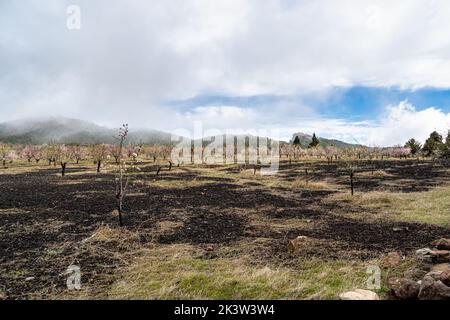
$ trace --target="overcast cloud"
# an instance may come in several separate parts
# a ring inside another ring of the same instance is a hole
[[[0,121],[36,116],[55,115],[91,120],[100,124],[113,125],[126,121],[135,126],[171,130],[182,127],[190,128],[193,120],[201,120],[208,126],[221,129],[242,127],[261,128],[282,126],[286,137],[297,131],[318,132],[322,135],[374,144],[389,144],[400,143],[412,136],[422,139],[433,129],[444,131],[448,128],[449,112],[432,105],[420,111],[406,101],[394,106],[386,105],[377,117],[358,122],[343,118],[329,118],[317,112],[313,106],[302,103],[261,103],[253,108],[236,105],[197,106],[186,108],[172,102],[210,94],[229,96],[314,94],[326,96],[329,88],[358,86],[379,87],[396,86],[407,89],[430,87],[446,89],[450,87],[450,1],[402,0],[394,1],[328,0],[301,1],[285,0],[213,0],[125,1],[113,0],[45,0],[2,0],[0,7]],[[79,5],[81,9],[81,30],[67,30],[67,5]]]

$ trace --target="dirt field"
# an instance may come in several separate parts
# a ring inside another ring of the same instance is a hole
[[[272,176],[253,175],[253,168],[242,166],[186,166],[163,171],[157,177],[152,162],[139,163],[142,171],[133,175],[132,190],[125,200],[124,227],[119,227],[115,213],[114,175],[106,168],[98,175],[93,164],[68,165],[66,177],[61,177],[58,167],[24,163],[0,170],[0,297],[11,299],[47,298],[54,299],[77,298],[258,298],[317,299],[335,298],[343,290],[363,286],[367,277],[365,270],[369,265],[378,264],[387,253],[395,250],[407,256],[400,267],[383,270],[383,281],[389,275],[414,269],[414,263],[410,258],[414,250],[428,246],[431,241],[441,237],[450,237],[450,174],[446,165],[434,161],[397,160],[375,161],[375,169],[370,161],[359,161],[355,178],[355,196],[350,196],[348,172],[342,164],[311,160],[291,163],[282,162],[279,174]],[[66,268],[73,264],[80,265],[82,274],[82,290],[70,292],[66,287]],[[286,250],[289,241],[300,235],[308,237],[308,245],[301,250],[291,253]]]

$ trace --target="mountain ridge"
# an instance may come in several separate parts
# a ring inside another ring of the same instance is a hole
[[[52,118],[26,119],[0,123],[0,141],[6,143],[29,144],[43,144],[50,143],[79,144],[83,145],[88,144],[107,143],[111,144],[117,142],[118,129],[101,126],[91,122],[78,119],[50,117]],[[170,143],[172,134],[161,131],[148,129],[136,129],[129,133],[128,140],[129,143],[164,144]]]
[[[0,142],[6,143],[27,144],[45,144],[52,143],[77,144],[84,145],[102,143],[112,144],[117,142],[118,128],[112,128],[98,125],[94,123],[84,120],[60,117],[50,117],[46,118],[36,118],[24,119],[0,123]],[[150,129],[138,129],[130,130],[127,142],[136,144],[140,143],[149,144],[171,144],[171,134],[166,132]],[[355,147],[357,144],[351,144],[334,139],[319,138],[321,146],[328,146],[332,145],[341,148]],[[312,140],[312,136],[304,133],[299,132],[293,134],[290,144],[294,141],[295,137],[299,137],[302,147],[306,148]],[[203,137],[204,142],[210,140],[208,137]]]
[[[349,148],[361,146],[363,145],[358,144],[354,144],[345,142],[335,139],[330,139],[319,137],[318,138],[320,142],[319,146],[324,146],[322,147],[330,146],[334,146],[338,148]],[[300,132],[296,133],[294,133],[290,141],[291,145],[292,144],[297,136],[299,137],[300,143],[303,148],[307,148],[310,143],[312,140],[312,135],[307,134]]]

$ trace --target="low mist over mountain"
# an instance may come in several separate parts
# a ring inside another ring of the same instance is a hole
[[[334,146],[338,148],[346,148],[360,146],[357,144],[352,144],[348,143],[338,140],[333,139],[329,139],[318,137],[320,143],[319,145],[324,147],[327,146]],[[295,133],[292,138],[290,142],[292,144],[296,136],[298,136],[302,147],[306,149],[311,142],[312,140],[312,135],[310,135],[303,133]]]
[[[0,123],[0,142],[6,143],[29,144],[43,144],[51,142],[69,144],[77,144],[116,143],[119,128],[111,128],[100,126],[90,122],[76,119],[62,118],[48,118],[46,119],[31,119]],[[171,142],[171,134],[162,131],[130,128],[128,143],[163,144],[167,144]],[[326,146],[333,145],[340,148],[353,147],[357,145],[343,142],[338,140],[319,138],[321,146]],[[298,135],[302,146],[306,148],[312,140],[312,136],[304,133],[294,133],[291,144]],[[209,140],[207,137],[203,139]]]
[[[70,144],[79,144],[116,143],[119,128],[110,128],[104,127],[85,121],[75,119],[61,118],[49,118],[47,119],[34,119],[22,120],[4,123],[0,123],[0,142],[8,143],[31,144],[43,144],[52,142]],[[171,134],[155,130],[146,130],[130,128],[130,133],[127,140],[131,143],[162,144],[166,144],[170,142]]]

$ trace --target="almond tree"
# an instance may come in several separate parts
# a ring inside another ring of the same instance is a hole
[[[50,144],[45,146],[45,156],[48,161],[49,165],[54,164],[55,167],[58,155],[58,150],[59,146],[55,144]]]
[[[100,144],[98,145],[92,145],[90,148],[90,156],[94,159],[94,163],[96,163],[97,167],[97,173],[100,173],[101,170],[102,160],[103,162],[106,158],[108,154],[108,147],[104,144]]]
[[[70,148],[64,145],[59,145],[56,152],[56,156],[55,159],[58,159],[59,163],[60,161],[61,170],[61,174],[63,177],[65,176],[67,163],[71,160],[72,156],[72,153],[70,152]]]
[[[326,146],[324,149],[325,154],[329,165],[330,164],[333,162],[333,158],[337,159],[337,157],[339,153],[339,149],[334,146]]]
[[[306,155],[307,154],[305,149],[304,149],[299,145],[294,145],[292,146],[294,159],[296,159],[300,158]]]
[[[22,151],[22,156],[27,159],[28,162],[32,162],[31,161],[34,157],[34,146],[26,145]]]
[[[145,148],[144,151],[146,155],[148,158],[152,158],[154,163],[155,163],[158,156],[158,150],[157,146],[153,145]]]
[[[42,146],[33,146],[32,149],[33,157],[36,163],[40,163],[39,162],[44,156],[43,150]]]
[[[7,161],[10,161],[16,157],[15,153],[11,146],[6,144],[0,144],[0,160],[2,163],[4,168],[6,168],[6,165]]]
[[[404,158],[406,159],[411,153],[411,149],[409,147],[405,147],[398,146],[391,148],[391,154],[393,157]]]
[[[116,165],[117,164],[119,164],[120,160],[123,156],[123,150],[121,150],[119,146],[110,145],[108,148],[108,151],[110,155],[114,157]]]
[[[169,161],[169,171],[171,170],[172,166],[172,162],[170,158],[172,150],[172,147],[168,145],[163,145],[165,146],[160,146],[160,153],[163,159],[166,160],[168,158],[169,158],[168,163]]]
[[[79,162],[87,158],[88,153],[85,147],[79,146],[71,146],[70,148],[69,146],[69,151],[76,162],[76,164],[79,164]]]

